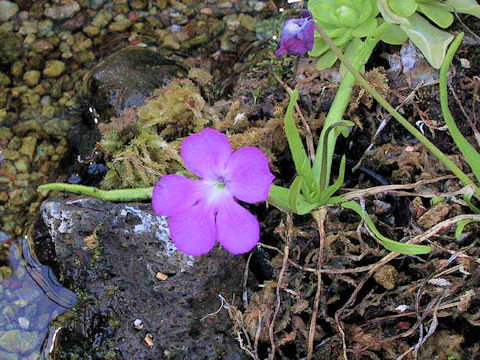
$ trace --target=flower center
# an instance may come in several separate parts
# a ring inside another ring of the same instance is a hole
[[[218,176],[215,180],[205,181],[208,190],[207,203],[209,206],[217,202],[226,197],[231,196],[226,186],[226,181],[223,176]]]

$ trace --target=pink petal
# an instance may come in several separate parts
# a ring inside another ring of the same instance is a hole
[[[242,254],[251,250],[259,241],[260,233],[259,224],[255,216],[248,211],[233,200],[223,201],[219,206],[216,221],[217,240],[224,246],[226,250],[232,254]]]
[[[196,134],[191,135],[184,140],[181,146],[181,155],[187,168],[196,175],[204,179],[216,179],[224,169],[227,161],[231,154],[232,150],[227,136],[216,130],[210,129],[206,129]]]
[[[268,159],[258,148],[252,147],[243,147],[233,153],[228,161],[225,173],[225,181],[227,188],[233,196],[242,201],[253,203],[259,202],[267,200],[269,191],[274,178],[269,169],[269,164]]]
[[[201,203],[193,206],[187,211],[172,216],[168,221],[171,238],[178,250],[188,255],[199,256],[207,253],[212,249],[215,244],[215,217],[213,211],[208,211]]]
[[[181,176],[175,175],[166,175],[161,178],[154,187],[152,195],[152,206],[155,213],[159,215],[170,216],[186,211],[202,197],[201,188],[201,183],[197,181]]]

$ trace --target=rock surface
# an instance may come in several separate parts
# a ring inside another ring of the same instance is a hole
[[[195,258],[179,253],[170,241],[166,219],[155,215],[148,204],[113,204],[94,199],[72,197],[49,199],[42,204],[41,211],[47,234],[51,237],[61,271],[65,280],[81,294],[80,314],[68,327],[68,334],[64,335],[63,347],[71,353],[73,349],[85,356],[104,359],[115,355],[117,359],[243,359],[241,350],[231,336],[227,314],[223,312],[204,318],[208,314],[216,312],[221,304],[217,295],[221,294],[227,299],[240,298],[244,265],[244,258],[232,256],[218,248],[207,256]],[[45,250],[49,248],[44,236],[36,248]],[[40,257],[48,261],[48,253],[40,253]]]
[[[154,90],[162,87],[185,72],[180,66],[152,50],[138,47],[127,47],[105,58],[91,73],[90,90],[89,96],[104,121],[108,121],[111,116],[120,116],[124,109],[131,106],[143,105],[147,97],[151,96]]]

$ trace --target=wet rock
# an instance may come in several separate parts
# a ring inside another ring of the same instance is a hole
[[[45,16],[53,19],[58,20],[69,18],[71,17],[80,10],[80,6],[77,2],[73,1],[73,2],[64,5],[51,7],[45,10]]]
[[[111,116],[120,116],[124,109],[131,106],[143,105],[147,97],[151,96],[154,90],[162,87],[186,71],[174,62],[149,49],[133,47],[128,47],[109,56],[100,63],[92,72],[90,76],[88,96],[101,116],[103,121],[109,120]]]
[[[19,8],[17,4],[9,1],[2,0],[1,2],[0,0],[0,21],[7,21],[9,20],[17,14],[19,10]]]
[[[60,76],[63,72],[65,70],[66,66],[62,61],[56,60],[51,60],[47,62],[46,66],[43,70],[43,74],[47,77],[56,77]]]
[[[89,309],[78,314],[78,321],[66,326],[69,334],[63,333],[66,340],[65,347],[71,349],[72,344],[86,343],[84,348],[76,350],[82,358],[94,357],[104,359],[116,353],[118,359],[137,359],[164,358],[165,354],[171,354],[169,358],[180,359],[232,358],[243,359],[241,352],[231,335],[226,314],[222,312],[202,320],[205,315],[215,312],[220,306],[218,293],[230,299],[241,291],[244,263],[243,257],[233,256],[218,248],[206,256],[194,258],[178,252],[169,239],[166,218],[154,215],[149,204],[113,204],[94,199],[71,197],[67,199],[56,198],[45,201],[41,208],[42,218],[51,236],[61,270],[65,279],[80,290]],[[142,319],[142,327],[134,326],[135,319]],[[156,276],[159,272],[169,276],[160,280]],[[97,339],[96,346],[92,346],[93,339]]]

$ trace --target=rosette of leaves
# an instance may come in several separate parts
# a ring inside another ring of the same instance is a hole
[[[406,39],[405,33],[393,31],[391,24],[386,24],[381,18],[377,17],[379,11],[377,7],[376,0],[310,0],[308,3],[308,9],[312,14],[318,26],[323,29],[326,33],[343,52],[347,55],[356,53],[362,44],[361,38],[369,36],[377,36],[381,35],[382,40],[391,44],[402,44]],[[313,57],[318,57],[317,65],[317,69],[321,70],[329,68],[335,63],[338,58],[330,48],[323,40],[318,33],[315,33],[315,39],[314,46],[309,55]]]
[[[425,57],[434,68],[439,68],[444,60],[447,48],[453,39],[453,35],[440,29],[449,27],[452,23],[454,19],[453,13],[460,13],[469,14],[480,18],[480,7],[475,0],[377,0],[377,5],[385,21],[398,26],[398,31],[404,32],[413,43],[418,47]]]

